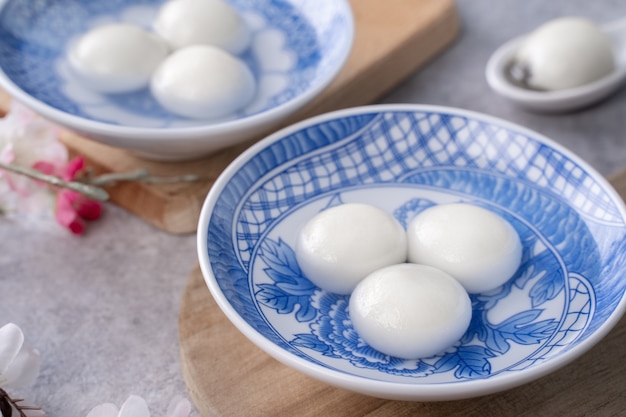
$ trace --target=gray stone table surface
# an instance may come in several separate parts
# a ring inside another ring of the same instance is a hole
[[[92,407],[105,402],[120,404],[131,394],[141,395],[147,400],[153,416],[164,415],[168,403],[176,394],[188,397],[180,369],[177,330],[178,309],[185,282],[196,261],[195,237],[170,235],[152,227],[118,207],[107,205],[104,217],[91,225],[84,236],[76,237],[53,225],[25,224],[0,217],[0,325],[13,321],[24,330],[27,341],[42,353],[41,373],[35,384],[19,392],[45,410],[49,416],[84,417]],[[620,91],[602,104],[573,114],[547,115],[529,113],[510,104],[489,89],[484,78],[484,67],[491,53],[503,42],[531,30],[546,21],[564,15],[586,16],[600,22],[607,22],[626,15],[626,2],[619,0],[590,1],[586,0],[458,0],[462,28],[459,38],[452,46],[380,101],[387,103],[402,102],[436,104],[463,108],[507,119],[542,133],[575,152],[605,176],[626,165],[626,92]]]

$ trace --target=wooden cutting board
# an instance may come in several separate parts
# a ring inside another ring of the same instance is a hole
[[[278,362],[256,347],[235,328],[217,306],[205,284],[198,265],[189,277],[182,299],[179,318],[179,331],[182,371],[192,399],[203,417],[278,416],[316,417],[321,416],[346,417],[391,417],[412,416],[435,417],[532,417],[545,416],[592,417],[626,416],[626,316],[622,319],[606,338],[575,362],[547,376],[533,382],[505,392],[467,400],[427,403],[391,401],[366,396],[335,388],[310,378]],[[611,182],[623,198],[626,198],[626,170],[611,177]]]
[[[344,68],[333,83],[312,103],[284,124],[289,124],[307,117],[336,109],[372,103],[422,66],[456,38],[459,30],[459,21],[454,0],[351,0],[356,26],[356,34],[352,52]],[[156,226],[171,233],[189,233],[195,231],[202,203],[213,182],[226,166],[247,147],[270,132],[263,132],[246,143],[216,153],[200,160],[176,163],[166,163],[142,160],[124,151],[90,141],[70,132],[64,131],[61,138],[71,150],[86,157],[88,164],[98,172],[124,172],[146,167],[155,175],[181,175],[191,173],[198,175],[203,179],[199,182],[162,185],[151,185],[135,183],[120,183],[109,189],[112,202],[119,205]],[[0,113],[8,109],[9,97],[0,93]]]

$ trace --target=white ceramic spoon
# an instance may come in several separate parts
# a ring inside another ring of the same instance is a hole
[[[489,85],[494,91],[506,98],[530,110],[541,112],[564,112],[576,110],[593,104],[605,98],[623,85],[626,81],[626,18],[602,26],[601,29],[607,33],[612,40],[616,67],[614,71],[606,77],[582,86],[563,90],[549,91],[538,91],[525,88],[516,84],[508,74],[510,64],[516,51],[522,44],[524,37],[518,37],[504,44],[493,53],[486,66],[486,78]]]

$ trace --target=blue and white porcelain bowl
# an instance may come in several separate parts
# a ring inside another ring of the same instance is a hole
[[[468,398],[509,389],[547,374],[572,361],[600,341],[619,320],[626,308],[626,210],[623,202],[603,177],[571,152],[535,132],[495,118],[457,109],[415,105],[383,105],[350,109],[320,116],[281,130],[251,147],[226,169],[210,191],[202,209],[198,230],[198,256],[207,285],[221,309],[238,329],[263,350],[285,364],[329,384],[365,394],[391,399],[424,401]],[[508,283],[488,293],[472,295],[473,317],[468,331],[454,346],[432,357],[419,360],[404,360],[380,354],[363,342],[353,328],[348,309],[349,296],[336,295],[316,288],[300,271],[294,255],[294,246],[300,227],[315,214],[332,205],[359,201],[383,208],[405,225],[418,213],[431,205],[454,202],[470,202],[503,215],[516,229],[524,244],[522,265]]]
[[[147,89],[133,93],[109,95],[94,93],[83,85],[69,68],[66,57],[67,46],[92,27],[106,22],[128,22],[150,28],[157,10],[164,0],[118,0],[96,1],[72,0],[0,0],[0,86],[15,98],[47,118],[94,140],[116,147],[123,148],[153,159],[174,160],[197,158],[218,149],[250,139],[272,128],[309,102],[330,84],[343,66],[350,52],[354,35],[353,17],[348,0],[228,0],[242,15],[251,29],[252,45],[241,57],[251,68],[258,85],[257,95],[251,104],[235,114],[219,120],[201,121],[174,116],[158,105]]]

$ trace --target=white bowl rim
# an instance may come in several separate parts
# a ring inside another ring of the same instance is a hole
[[[348,0],[339,0],[344,8],[347,23],[346,32],[349,36],[344,49],[337,54],[338,58],[336,67],[327,73],[318,83],[295,97],[275,107],[243,118],[205,125],[170,128],[153,128],[119,125],[85,118],[69,114],[32,97],[11,80],[0,67],[0,84],[10,96],[26,105],[41,115],[73,129],[98,135],[115,136],[122,136],[126,139],[137,139],[144,140],[148,135],[151,141],[159,141],[170,140],[173,136],[184,135],[186,139],[196,139],[207,140],[208,135],[215,136],[229,133],[235,128],[240,131],[264,125],[268,120],[280,120],[290,113],[293,108],[300,108],[315,97],[333,81],[344,67],[352,50],[355,36],[355,23],[353,10]],[[0,9],[2,9],[8,0],[0,0]]]
[[[344,109],[323,114],[304,120],[275,132],[253,145],[236,158],[219,176],[210,190],[202,206],[197,229],[197,252],[202,273],[207,286],[219,307],[232,323],[252,342],[275,359],[305,374],[334,386],[382,398],[413,401],[437,401],[463,399],[500,392],[530,382],[548,374],[574,361],[594,346],[614,328],[626,311],[626,293],[622,297],[616,308],[605,322],[581,344],[575,346],[564,353],[532,367],[509,374],[502,374],[492,378],[458,382],[431,384],[389,382],[352,375],[340,371],[323,369],[278,347],[241,318],[222,293],[213,274],[208,256],[207,235],[212,210],[232,175],[263,149],[291,134],[310,126],[326,121],[359,114],[395,111],[449,113],[483,121],[526,134],[562,153],[589,173],[616,202],[622,217],[626,220],[626,204],[608,181],[591,166],[571,151],[551,139],[523,126],[493,116],[458,108],[434,105],[412,104],[377,104]]]

